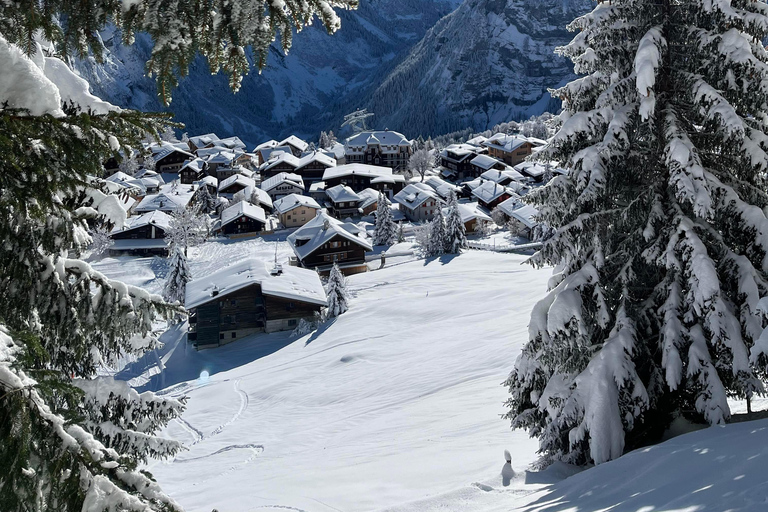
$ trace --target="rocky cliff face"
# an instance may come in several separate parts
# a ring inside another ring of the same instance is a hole
[[[310,26],[294,39],[294,47],[288,56],[274,49],[264,72],[248,75],[237,95],[229,92],[225,75],[211,75],[206,63],[199,58],[175,92],[171,109],[190,133],[216,132],[221,136],[237,134],[250,145],[292,133],[314,139],[320,130],[338,130],[342,115],[363,105],[375,111],[374,125],[402,130],[410,136],[435,134],[470,126],[481,129],[501,121],[543,112],[550,104],[546,89],[570,78],[570,65],[552,54],[552,48],[571,39],[563,27],[576,15],[589,9],[590,0],[467,0],[456,8],[459,0],[372,0],[361,2],[360,10],[342,13],[342,29],[330,37],[321,26]],[[153,81],[144,75],[144,65],[150,53],[150,40],[140,35],[132,47],[123,47],[114,31],[105,30],[102,34],[108,57],[102,65],[88,60],[75,63],[76,70],[90,82],[94,93],[123,107],[152,111],[162,110]]]
[[[440,20],[371,95],[368,107],[393,129],[403,129],[407,126],[415,133],[444,133],[468,127],[483,130],[500,122],[524,118],[560,107],[550,97],[547,88],[560,85],[573,77],[570,62],[553,54],[554,48],[567,43],[573,36],[564,27],[577,16],[591,10],[592,2],[588,0],[466,0],[457,10]]]

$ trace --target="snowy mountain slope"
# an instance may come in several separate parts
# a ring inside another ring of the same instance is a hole
[[[500,122],[528,117],[557,107],[547,91],[547,87],[556,87],[573,77],[569,60],[553,55],[554,48],[569,42],[573,35],[565,30],[565,26],[577,16],[589,11],[593,6],[590,0],[465,0],[458,9],[439,21],[413,49],[409,55],[382,83],[373,93],[367,105],[376,114],[379,123],[393,129],[426,134],[444,133],[469,127],[479,130],[487,129]]]
[[[295,37],[292,49],[287,56],[275,49],[271,52],[266,69],[260,74],[254,71],[246,77],[239,93],[232,95],[224,75],[211,75],[206,63],[200,58],[193,65],[188,77],[182,79],[175,93],[171,109],[190,133],[217,132],[220,136],[237,135],[249,145],[293,133],[314,138],[321,129],[337,129],[344,111],[333,112],[332,104],[370,88],[377,73],[383,73],[398,62],[438,19],[450,12],[458,5],[459,0],[370,0],[362,3],[357,11],[341,12],[342,29],[330,37],[318,21]],[[161,110],[153,80],[144,76],[144,65],[150,54],[150,42],[147,36],[139,35],[134,46],[123,47],[118,34],[106,29],[101,35],[107,50],[106,63],[98,64],[91,60],[75,62],[75,67],[91,84],[95,94],[121,106],[148,111]]]
[[[172,463],[155,463],[150,471],[189,511],[252,510],[270,506],[291,507],[308,511],[372,510],[441,493],[498,474],[503,465],[503,449],[508,448],[514,453],[514,468],[523,469],[536,458],[536,443],[523,432],[512,432],[501,418],[506,391],[501,385],[525,337],[528,315],[533,301],[543,293],[550,273],[519,265],[524,257],[471,251],[450,261],[412,262],[349,278],[354,297],[350,311],[317,333],[298,340],[264,358],[248,363],[254,353],[262,351],[265,343],[285,344],[288,334],[258,336],[217,349],[197,353],[179,347],[165,363],[169,372],[176,368],[214,371],[218,368],[233,368],[171,389],[173,394],[185,393],[191,398],[183,423],[174,422],[166,433],[191,446]]]

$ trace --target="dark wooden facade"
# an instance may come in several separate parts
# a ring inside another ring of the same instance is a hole
[[[315,182],[322,181],[323,175],[326,169],[333,167],[322,163],[322,162],[315,160],[301,167],[297,168],[293,171],[289,171],[300,175],[304,181],[307,188],[307,191],[310,184]]]
[[[155,224],[147,224],[133,229],[115,232],[109,236],[115,240],[142,239],[162,239],[165,237],[165,233],[163,229]]]
[[[265,223],[244,215],[237,219],[228,223],[220,229],[220,232],[226,235],[231,235],[249,233],[256,233],[264,231]]]
[[[199,348],[206,348],[218,346],[257,332],[284,330],[295,327],[301,318],[311,318],[321,309],[320,305],[299,301],[263,295],[260,284],[254,283],[233,293],[215,298],[208,302],[190,310],[188,341],[193,343]]]
[[[196,181],[201,179],[206,175],[202,172],[199,172],[194,169],[188,167],[180,171],[180,180],[182,184],[192,184]]]
[[[173,151],[156,162],[155,165],[156,172],[160,173],[177,172],[189,158],[189,155],[178,151]]]
[[[301,261],[302,266],[312,269],[316,267],[320,268],[331,265],[335,262],[346,265],[356,263],[365,264],[365,256],[366,248],[340,235],[336,235],[327,242],[321,246],[312,253],[306,256]]]

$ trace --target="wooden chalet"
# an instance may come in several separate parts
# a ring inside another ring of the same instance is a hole
[[[185,306],[189,313],[189,328],[187,339],[198,349],[213,348],[239,339],[252,334],[294,329],[302,319],[311,320],[327,305],[325,291],[317,273],[307,269],[277,265],[250,257],[207,276],[187,283]]]
[[[205,170],[207,166],[206,162],[200,158],[195,158],[184,163],[184,164],[179,171],[179,177],[182,184],[192,184],[201,179],[205,176]]]
[[[219,195],[232,197],[236,193],[241,191],[248,187],[256,187],[255,181],[240,174],[236,174],[224,180],[219,180],[219,186],[218,191]]]
[[[193,154],[170,144],[165,144],[158,152],[154,153],[153,157],[155,161],[155,171],[159,173],[178,173],[186,161],[195,158]]]
[[[259,188],[270,196],[273,201],[291,194],[297,194],[302,195],[305,189],[305,185],[301,176],[297,174],[281,172],[270,178],[263,180]]]
[[[323,174],[326,190],[337,185],[346,185],[354,191],[359,192],[367,188],[371,188],[382,192],[390,198],[404,188],[406,179],[403,175],[393,174],[392,169],[387,167],[380,167],[362,164],[348,164],[329,168]]]
[[[315,151],[306,155],[300,159],[299,164],[294,171],[296,174],[300,175],[306,184],[308,185],[322,180],[325,170],[332,167],[336,167],[337,163],[335,159],[330,157],[324,153]]]
[[[362,200],[362,198],[350,188],[344,185],[337,185],[326,190],[327,199],[326,204],[329,214],[339,219],[356,216],[360,215],[359,205]]]
[[[294,135],[291,135],[280,142],[277,146],[286,146],[290,148],[291,152],[294,156],[299,157],[306,151],[309,146],[309,144]]]
[[[442,201],[436,191],[431,187],[423,183],[411,183],[394,196],[394,201],[400,204],[399,209],[408,220],[412,222],[427,222],[432,220],[438,208],[442,207]]]
[[[473,178],[479,175],[478,169],[471,165],[471,161],[480,154],[488,151],[486,149],[467,144],[452,144],[443,149],[439,154],[440,160],[440,164],[454,179],[463,180]]]
[[[321,210],[316,217],[289,235],[287,239],[296,256],[296,263],[306,268],[315,269],[324,274],[329,272],[333,264],[337,263],[342,272],[347,275],[367,271],[367,266],[365,260],[365,253],[372,250],[371,244],[360,235],[362,231],[353,224],[343,222],[332,217],[326,212]]]
[[[313,198],[297,194],[291,194],[279,199],[274,202],[274,208],[283,227],[288,228],[302,226],[314,218],[321,209],[321,207]]]
[[[262,207],[253,205],[245,200],[228,207],[221,212],[220,220],[214,227],[214,232],[228,236],[248,234],[256,234],[264,231],[267,221],[265,212]]]
[[[480,205],[486,208],[490,211],[504,201],[516,195],[513,189],[498,184],[492,181],[484,181],[483,183],[472,190],[472,194],[478,201]]]
[[[499,133],[489,138],[481,144],[487,149],[490,156],[511,166],[515,166],[525,160],[528,156],[532,154],[534,142],[520,135],[510,135]]]
[[[155,255],[167,256],[168,248],[165,239],[165,234],[170,224],[170,217],[164,212],[157,210],[128,218],[124,226],[116,227],[109,235],[113,242],[109,250],[110,255],[128,254],[140,256]]]

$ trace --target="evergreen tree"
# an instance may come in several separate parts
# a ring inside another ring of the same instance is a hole
[[[445,220],[446,226],[446,231],[444,251],[449,254],[458,254],[462,249],[467,248],[466,229],[460,213],[459,207],[455,192],[451,191],[448,203],[448,212]]]
[[[163,294],[164,299],[170,303],[177,302],[183,305],[185,301],[186,291],[186,284],[192,279],[190,271],[188,267],[187,258],[181,247],[174,247],[172,256]]]
[[[109,279],[74,257],[90,243],[85,217],[105,213],[93,205],[93,194],[86,176],[101,176],[102,162],[131,147],[139,147],[141,137],[150,132],[154,139],[168,125],[168,115],[144,114],[117,108],[91,95],[86,82],[69,70],[64,62],[71,56],[92,54],[99,62],[104,54],[99,33],[107,23],[115,23],[127,44],[136,32],[149,32],[153,46],[147,72],[157,77],[159,96],[167,104],[178,73],[184,74],[198,53],[207,57],[212,70],[230,73],[230,86],[236,90],[249,65],[246,47],[252,47],[258,67],[263,69],[270,46],[278,33],[284,50],[290,48],[294,30],[309,24],[316,14],[331,33],[340,26],[334,7],[355,7],[356,0],[274,3],[261,0],[168,3],[160,0],[106,3],[87,0],[78,3],[55,1],[3,4],[0,16],[0,54],[5,62],[0,99],[0,224],[0,428],[0,506],[2,512],[55,511],[181,510],[143,468],[149,457],[167,458],[180,450],[179,443],[154,435],[183,411],[183,402],[147,393],[138,394],[125,383],[97,377],[97,367],[129,353],[139,356],[157,342],[151,335],[154,320],[182,312],[144,290]],[[44,55],[38,41],[45,38],[64,60]]]
[[[768,57],[762,45],[768,26],[764,2],[749,0],[722,2],[616,0],[598,3],[593,12],[575,20],[570,28],[581,32],[560,52],[574,60],[576,73],[584,75],[555,92],[564,101],[563,125],[539,157],[557,161],[572,170],[530,196],[540,209],[540,219],[555,230],[532,262],[557,268],[548,295],[533,308],[528,341],[507,382],[511,394],[507,418],[539,439],[540,449],[547,457],[574,463],[603,462],[659,437],[674,417],[686,413],[691,419],[717,425],[731,416],[726,397],[748,398],[763,390],[768,347],[758,341],[763,328],[757,306],[768,290],[768,233],[766,180],[768,139],[765,121],[768,92]]]
[[[349,296],[346,285],[346,280],[339,268],[337,263],[334,263],[331,269],[326,287],[326,293],[328,304],[325,314],[326,318],[332,318],[340,315],[348,310]]]
[[[440,204],[437,204],[436,213],[428,228],[428,238],[426,254],[429,257],[435,257],[444,254],[446,245],[446,230],[444,217],[442,213],[442,209]]]
[[[218,204],[218,199],[212,196],[206,185],[201,184],[199,189],[195,193],[194,201],[198,206],[200,212],[208,214],[214,212]]]
[[[396,236],[396,230],[397,230],[389,204],[385,196],[380,191],[377,206],[377,212],[375,220],[375,226],[373,240],[373,245],[388,245],[392,243]]]

